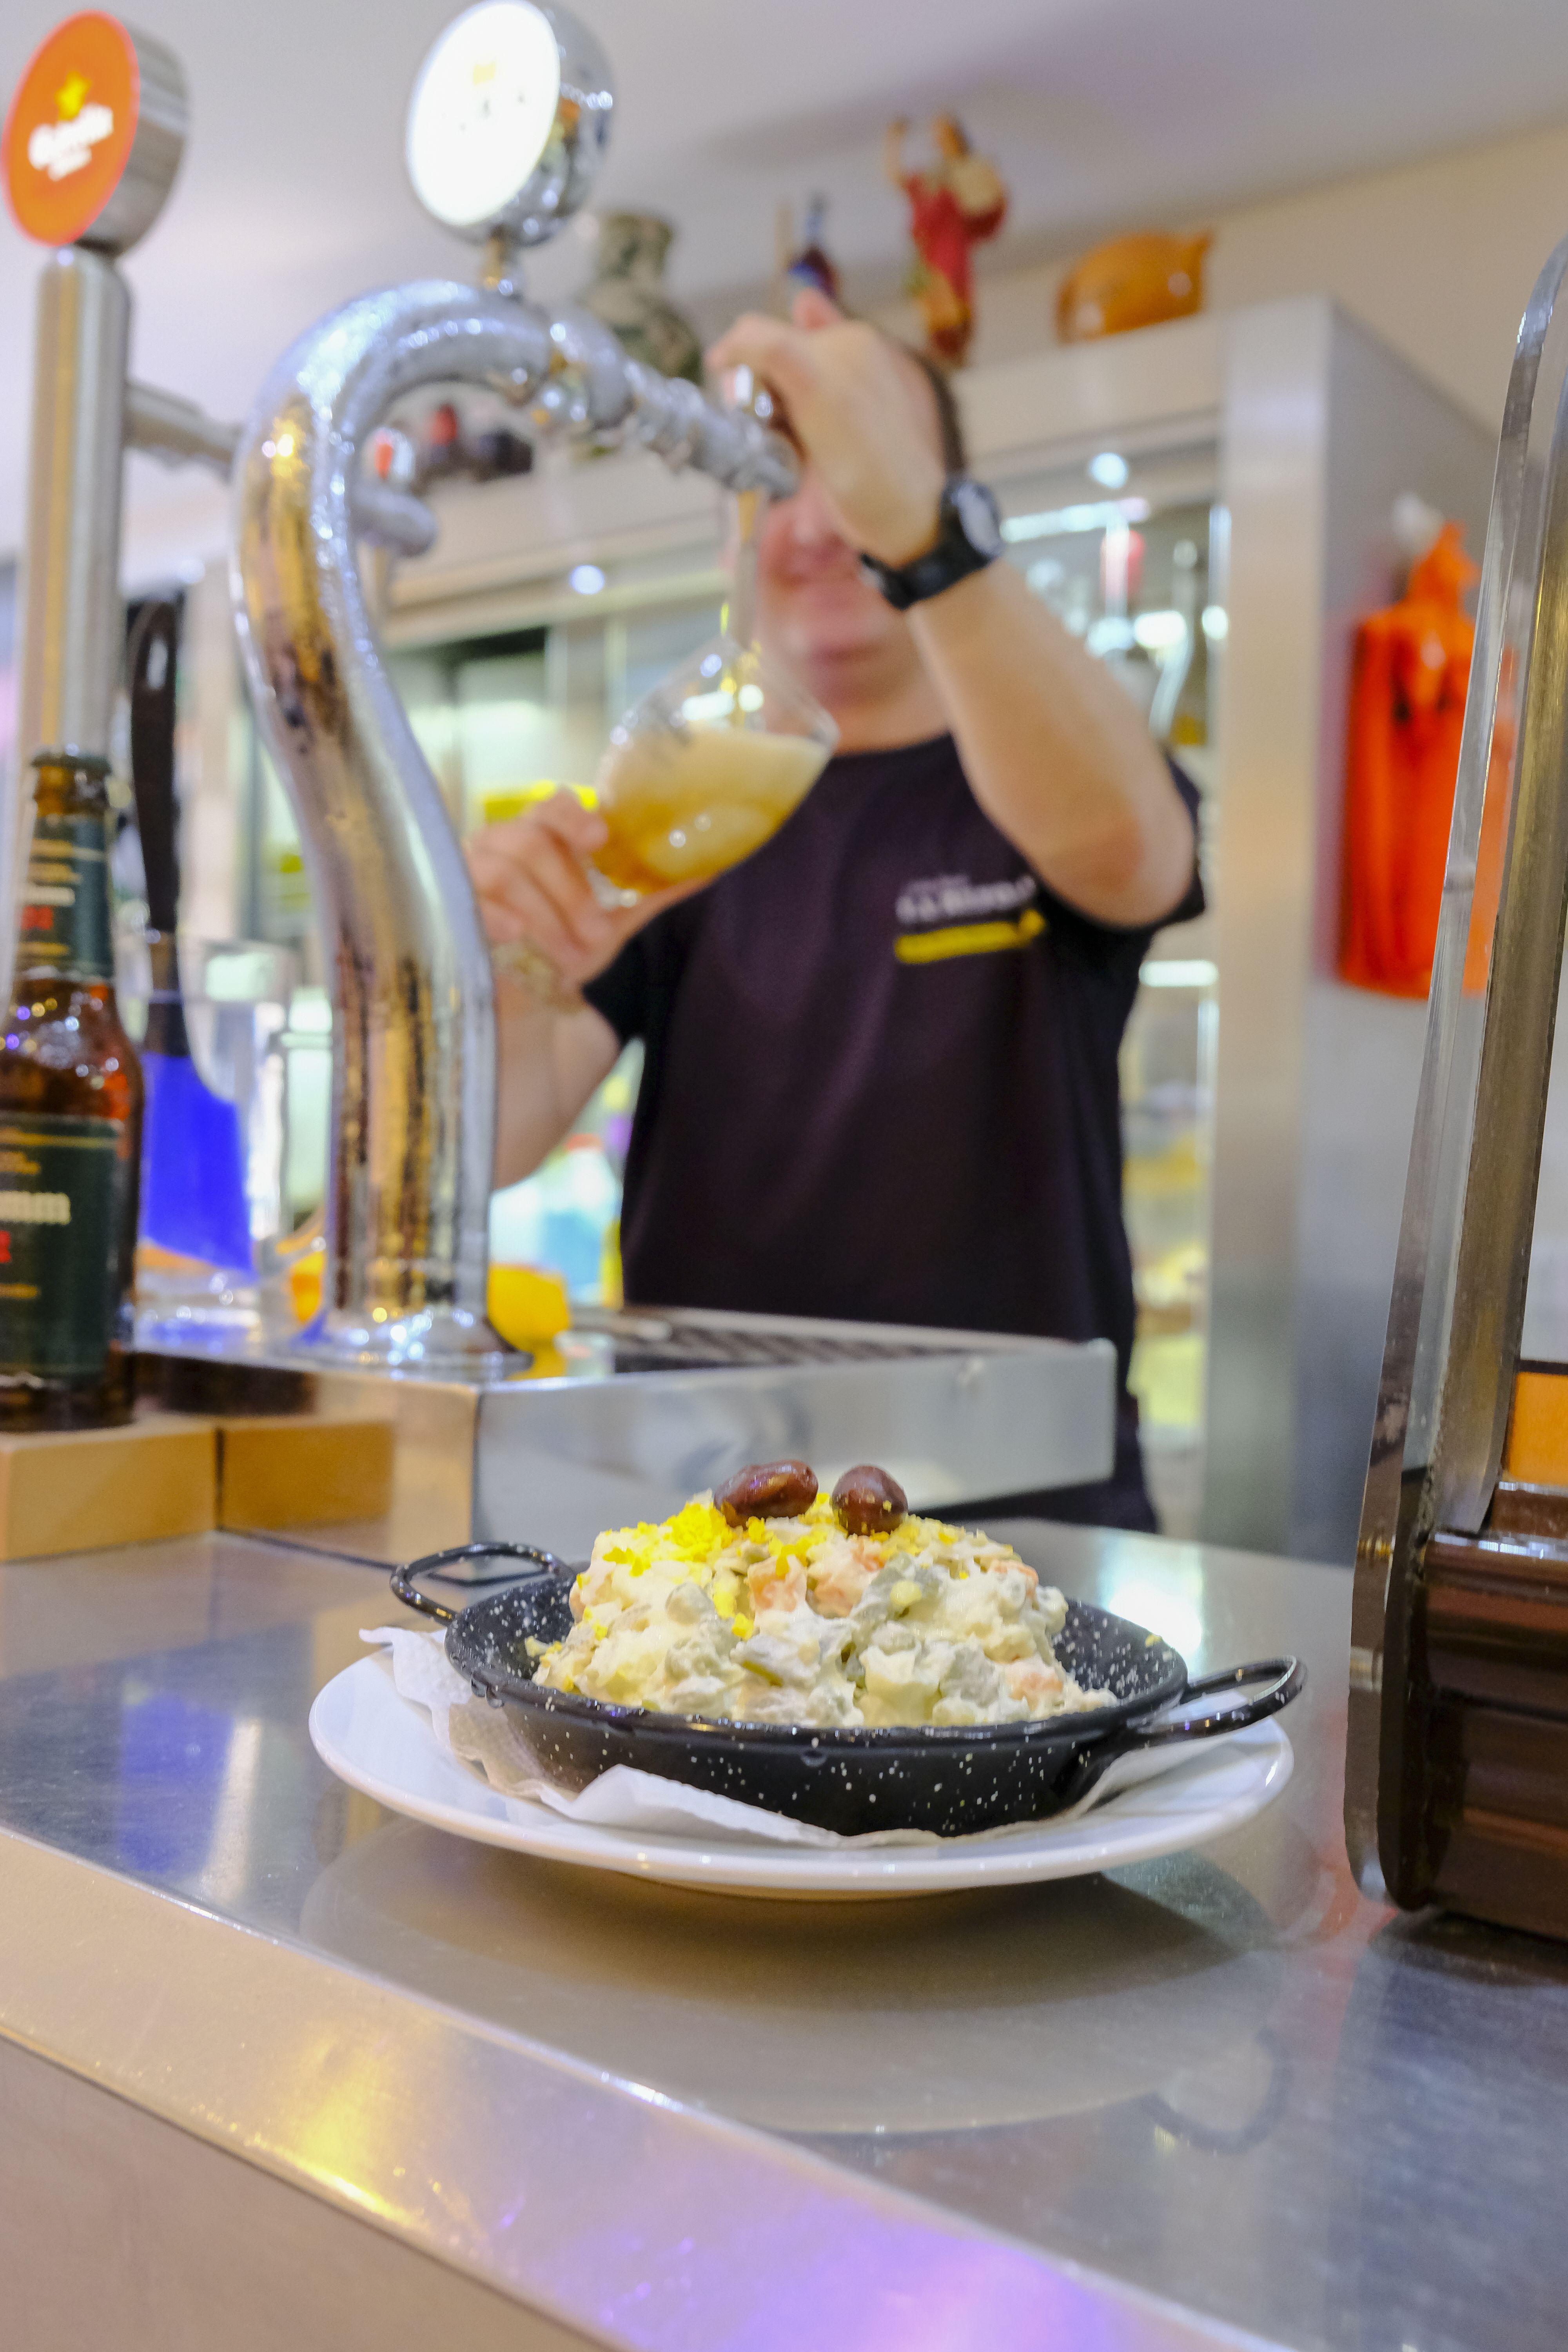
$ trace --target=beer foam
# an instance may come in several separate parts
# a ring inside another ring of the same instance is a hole
[[[827,761],[827,750],[813,737],[729,726],[663,730],[637,728],[609,748],[596,780],[597,803],[610,836],[593,862],[616,887],[639,894],[717,875],[748,856],[776,832],[809,791]]]

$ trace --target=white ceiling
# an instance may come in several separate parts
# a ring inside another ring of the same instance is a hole
[[[1184,221],[1215,206],[1568,116],[1568,10],[1563,0],[578,0],[612,58],[619,98],[602,200],[664,210],[681,224],[672,282],[691,295],[763,279],[772,267],[775,203],[821,187],[832,197],[831,243],[841,260],[862,268],[892,268],[901,248],[901,205],[879,176],[879,138],[889,116],[954,106],[1014,191],[1005,247],[1035,255],[1131,219]],[[470,255],[419,214],[402,169],[402,118],[416,67],[454,0],[389,0],[351,8],[339,0],[133,0],[128,16],[167,40],[184,59],[193,92],[194,124],[183,173],[163,217],[127,267],[136,290],[135,373],[230,416],[241,414],[268,363],[311,319],[367,285],[432,271],[467,273]],[[0,215],[0,551],[20,540],[34,250]],[[8,91],[66,0],[7,0],[0,14],[0,90]],[[176,534],[210,499],[137,461],[135,507]],[[535,266],[542,290],[564,289],[584,274],[590,247],[571,236]]]

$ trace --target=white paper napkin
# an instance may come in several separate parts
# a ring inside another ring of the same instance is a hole
[[[927,1831],[900,1830],[847,1836],[627,1766],[615,1766],[576,1794],[552,1783],[508,1711],[475,1696],[447,1658],[441,1633],[402,1626],[363,1631],[361,1638],[387,1653],[396,1691],[425,1720],[442,1749],[480,1774],[497,1792],[510,1799],[536,1801],[574,1822],[639,1833],[821,1847],[952,1845],[1048,1832],[1068,1824],[1132,1785],[1196,1767],[1237,1733],[1224,1734],[1198,1744],[1136,1751],[1115,1759],[1083,1800],[1044,1822],[1025,1822],[952,1839]]]

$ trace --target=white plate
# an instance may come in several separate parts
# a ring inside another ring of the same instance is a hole
[[[356,1663],[323,1687],[311,1710],[309,1733],[319,1754],[333,1773],[393,1811],[477,1841],[542,1858],[684,1886],[773,1897],[867,1897],[922,1895],[1079,1876],[1198,1846],[1251,1820],[1285,1788],[1294,1765],[1290,1741],[1275,1719],[1195,1748],[1190,1760],[1157,1780],[1132,1786],[1072,1822],[942,1846],[873,1848],[783,1847],[630,1833],[574,1822],[532,1801],[505,1797],[439,1747],[422,1711],[399,1696],[384,1663],[374,1656]]]

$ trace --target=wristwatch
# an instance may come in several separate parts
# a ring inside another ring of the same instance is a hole
[[[998,504],[988,488],[965,475],[952,475],[945,482],[940,501],[938,536],[933,546],[907,564],[894,568],[863,552],[859,559],[862,574],[895,609],[903,610],[939,594],[964,578],[988,566],[1003,551]]]

